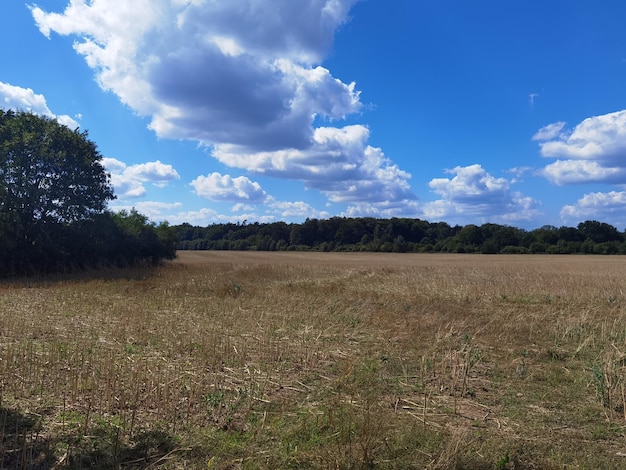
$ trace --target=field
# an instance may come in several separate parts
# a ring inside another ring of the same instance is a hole
[[[239,252],[179,252],[179,259],[156,268],[99,272],[73,277],[4,281],[0,286],[0,468],[158,468],[251,469],[260,468],[503,469],[626,468],[626,257],[593,256],[277,253]]]

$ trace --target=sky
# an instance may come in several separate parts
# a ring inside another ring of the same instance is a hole
[[[623,32],[626,4],[623,0],[475,0],[50,0],[28,3],[17,0],[0,1],[0,108],[30,111],[55,118],[71,128],[85,130],[97,146],[118,197],[108,205],[114,210],[135,208],[155,222],[200,225],[229,222],[303,222],[306,218],[353,217],[408,217],[456,225],[498,223],[531,230],[545,225],[574,226],[585,220],[597,220],[626,229],[626,36]]]

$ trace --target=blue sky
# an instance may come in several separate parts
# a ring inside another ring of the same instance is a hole
[[[292,222],[336,216],[411,217],[454,224],[502,223],[532,230],[545,224],[573,226],[592,218],[626,229],[626,37],[623,33],[626,5],[623,1],[543,0],[508,1],[496,0],[239,0],[50,0],[31,3],[9,0],[0,2],[0,107],[23,109],[55,117],[67,125],[87,130],[102,154],[118,197],[110,206],[115,210],[134,207],[154,220],[201,225],[231,221]]]

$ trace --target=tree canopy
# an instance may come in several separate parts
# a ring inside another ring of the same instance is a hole
[[[115,198],[110,179],[102,164],[102,157],[95,143],[90,140],[86,131],[72,130],[53,119],[29,113],[0,110],[0,274],[23,274],[46,271],[53,271],[108,264],[131,264],[146,260],[154,261],[166,257],[174,257],[175,241],[166,224],[158,227],[134,211],[130,213],[113,214],[107,211],[107,203]],[[153,244],[145,243],[149,238]]]

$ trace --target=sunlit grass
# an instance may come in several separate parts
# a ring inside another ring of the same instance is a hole
[[[81,278],[13,281],[0,287],[0,461],[5,467],[196,468],[263,468],[512,468],[614,467],[624,464],[626,336],[625,295],[626,265],[620,257],[302,254],[183,252],[178,260],[158,268],[121,272],[92,273]]]

